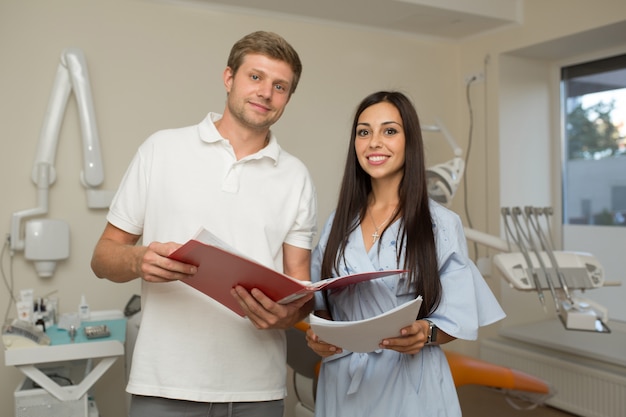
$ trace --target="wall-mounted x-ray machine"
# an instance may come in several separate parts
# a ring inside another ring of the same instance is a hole
[[[69,258],[69,226],[65,221],[49,219],[37,219],[26,222],[22,236],[22,220],[47,214],[48,210],[49,189],[56,179],[56,171],[54,165],[60,129],[71,92],[75,97],[80,120],[83,150],[83,170],[80,175],[81,183],[85,187],[87,196],[87,207],[97,209],[108,208],[114,192],[98,189],[104,179],[103,167],[87,68],[84,54],[80,49],[70,48],[62,52],[40,136],[32,173],[32,181],[37,185],[37,206],[33,208],[14,212],[12,216],[10,243],[11,250],[16,251],[24,250],[26,259],[34,261],[38,275],[42,277],[52,276],[57,261]]]
[[[569,330],[582,330],[603,333],[611,332],[607,326],[608,312],[606,308],[595,302],[582,296],[580,292],[613,284],[605,281],[604,270],[597,258],[589,253],[555,250],[550,229],[552,211],[550,207],[527,207],[502,208],[501,213],[506,235],[506,240],[471,228],[465,228],[465,234],[468,239],[500,252],[492,256],[492,261],[509,285],[516,290],[536,292],[541,305],[547,313],[545,293],[554,301],[555,311],[565,328]],[[454,152],[454,158],[446,163],[427,168],[428,191],[431,198],[446,206],[450,205],[464,172],[465,163],[461,157],[462,152],[450,134],[438,120],[436,125],[423,127],[423,131],[437,131],[443,134]]]

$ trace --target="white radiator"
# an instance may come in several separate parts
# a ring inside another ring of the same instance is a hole
[[[571,354],[513,340],[503,338],[501,339],[488,339],[481,342],[480,355],[483,360],[522,371],[545,380],[557,391],[556,395],[546,402],[547,404],[574,414],[587,417],[626,417],[626,367],[611,364]]]

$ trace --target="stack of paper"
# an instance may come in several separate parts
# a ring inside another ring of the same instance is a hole
[[[400,330],[410,325],[416,320],[423,299],[419,295],[417,298],[372,318],[356,321],[337,321],[327,320],[311,314],[309,320],[311,327],[320,340],[352,352],[371,352],[378,349],[382,339],[400,336]]]

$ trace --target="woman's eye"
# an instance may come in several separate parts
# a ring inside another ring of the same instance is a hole
[[[397,132],[397,130],[393,128],[389,128],[385,129],[385,134],[388,135],[395,135]]]
[[[369,131],[365,129],[359,129],[361,130],[357,130],[357,136],[362,137],[364,137],[368,135],[369,133]]]

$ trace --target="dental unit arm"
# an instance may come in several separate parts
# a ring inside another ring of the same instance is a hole
[[[62,53],[41,131],[31,178],[37,187],[37,207],[12,213],[10,250],[26,250],[26,259],[53,261],[69,257],[69,226],[60,220],[43,220],[26,225],[26,238],[21,238],[21,224],[23,219],[43,215],[48,212],[49,187],[56,181],[56,172],[54,164],[61,126],[70,95],[73,91],[75,97],[80,121],[83,146],[83,169],[80,175],[81,184],[86,188],[88,207],[96,209],[107,208],[113,196],[113,192],[105,190],[98,190],[104,179],[103,168],[89,80],[84,54],[80,49],[68,48]],[[29,251],[29,236],[32,242],[34,249]],[[54,240],[61,244],[54,250]]]
[[[555,250],[551,240],[550,225],[552,208],[514,207],[501,209],[507,236],[507,240],[467,227],[463,228],[467,239],[500,252],[492,256],[492,261],[512,288],[522,291],[536,291],[543,309],[547,312],[544,291],[548,291],[554,303],[557,316],[567,330],[583,330],[609,334],[607,309],[599,304],[574,292],[614,285],[605,281],[604,269],[596,257],[588,253]],[[438,120],[434,126],[422,126],[422,132],[441,132],[454,152],[454,158],[447,162],[427,168],[428,193],[431,198],[445,206],[449,206],[464,173],[465,164],[461,156],[462,152],[446,128]],[[545,218],[545,222],[540,222],[540,218]]]
[[[465,227],[465,234],[468,239],[501,252],[492,256],[492,261],[509,285],[516,290],[537,292],[540,302],[547,313],[543,293],[547,291],[553,301],[556,314],[566,329],[588,331],[602,333],[610,333],[608,323],[608,310],[603,306],[579,294],[579,292],[614,284],[605,281],[604,270],[598,259],[590,253],[554,250],[547,235],[537,221],[542,215],[548,223],[552,212],[552,208],[523,207],[501,208],[507,236],[506,240]],[[512,223],[516,233],[510,237]]]

